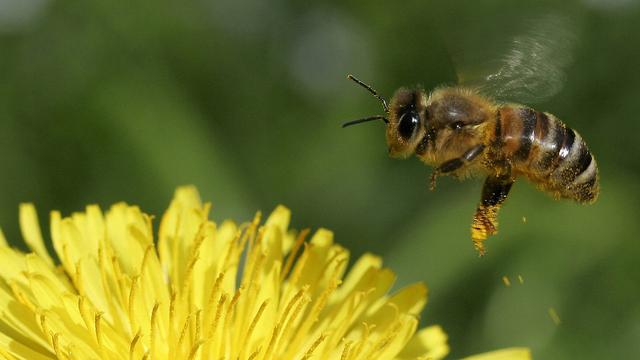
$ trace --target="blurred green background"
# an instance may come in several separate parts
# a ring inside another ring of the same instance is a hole
[[[367,251],[381,254],[398,275],[398,286],[425,280],[431,295],[421,322],[441,324],[449,334],[452,358],[506,346],[531,346],[537,359],[626,359],[640,356],[640,194],[640,40],[640,1],[632,0],[537,1],[532,3],[507,1],[443,2],[413,0],[402,2],[339,1],[231,0],[176,2],[163,0],[122,2],[3,0],[0,4],[0,221],[7,238],[18,243],[17,203],[35,201],[43,223],[51,209],[74,212],[90,202],[106,206],[121,199],[139,205],[148,212],[161,215],[177,185],[194,183],[214,205],[213,218],[250,219],[256,209],[270,210],[280,202],[292,208],[294,227],[326,227],[335,231],[337,240],[358,256]],[[344,78],[353,72],[388,97],[398,86],[422,84],[426,89],[456,80],[452,54],[456,48],[470,58],[499,53],[501,43],[521,30],[525,20],[556,13],[571,18],[577,38],[563,91],[535,108],[553,113],[581,132],[599,161],[602,189],[599,201],[590,207],[552,200],[523,181],[517,183],[501,214],[501,233],[488,241],[489,255],[479,260],[469,239],[469,224],[481,191],[481,178],[463,182],[441,177],[436,192],[427,191],[430,170],[416,159],[401,161],[387,158],[382,124],[373,123],[343,130],[338,126],[344,121],[381,112],[380,106],[370,95]],[[548,308],[554,308],[562,321],[558,326],[549,318]],[[513,284],[507,288],[500,279],[506,274]]]

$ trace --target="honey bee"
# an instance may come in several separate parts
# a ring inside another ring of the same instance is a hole
[[[522,24],[529,25],[521,34],[510,39],[508,49],[500,57],[485,64],[478,63],[468,47],[460,48],[459,59],[452,53],[458,76],[458,85],[442,86],[428,92],[420,88],[401,88],[395,92],[389,103],[370,86],[351,75],[347,76],[371,93],[382,103],[384,114],[346,122],[343,127],[381,119],[386,125],[386,140],[390,156],[404,158],[414,155],[434,169],[431,178],[431,189],[435,189],[436,177],[443,175],[451,175],[457,178],[479,175],[487,177],[471,225],[471,239],[480,256],[485,254],[485,240],[498,232],[498,213],[517,177],[526,178],[538,188],[556,198],[570,199],[583,204],[595,203],[599,194],[599,178],[597,164],[581,135],[550,113],[538,111],[522,104],[548,99],[562,88],[565,68],[569,63],[577,29],[569,17],[549,13],[540,17],[532,17]],[[479,66],[484,70],[481,74],[473,70]],[[471,67],[464,69],[465,60]]]
[[[481,256],[485,254],[484,240],[498,231],[497,214],[517,177],[525,177],[540,189],[558,198],[572,199],[580,203],[593,203],[599,195],[599,176],[596,162],[582,137],[552,114],[538,111],[523,105],[497,103],[469,88],[458,86],[438,88],[428,94],[422,89],[399,88],[389,104],[373,88],[349,74],[348,78],[366,89],[382,102],[385,114],[346,122],[343,127],[374,120],[383,120],[386,124],[386,139],[390,156],[404,158],[414,154],[427,164],[435,168],[431,180],[431,189],[435,187],[436,176],[451,175],[460,178],[476,174],[486,175],[480,202],[477,207],[471,226],[471,236],[474,246]]]

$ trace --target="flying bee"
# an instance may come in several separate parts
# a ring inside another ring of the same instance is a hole
[[[575,32],[570,30],[572,23],[565,17],[550,15],[539,18],[532,18],[531,27],[521,35],[513,38],[508,51],[498,60],[490,63],[498,66],[480,76],[457,63],[458,85],[442,86],[428,92],[420,88],[401,88],[395,92],[389,103],[370,86],[351,75],[347,77],[370,92],[382,103],[384,114],[347,122],[342,127],[381,119],[386,125],[386,140],[390,156],[404,158],[414,155],[434,168],[431,179],[431,189],[435,189],[436,177],[443,175],[451,175],[460,179],[474,174],[486,176],[481,196],[471,223],[471,239],[480,256],[485,253],[484,241],[498,231],[498,211],[506,199],[513,184],[518,177],[525,177],[538,188],[556,198],[571,199],[579,203],[588,204],[596,202],[599,192],[599,180],[597,164],[581,135],[550,113],[538,111],[520,103],[532,103],[550,98],[562,88],[565,68],[569,63]],[[469,59],[470,48],[465,47],[460,57]]]
[[[471,227],[471,238],[480,256],[485,254],[484,240],[498,231],[497,215],[516,178],[525,177],[540,189],[551,194],[556,198],[566,198],[582,203],[592,203],[597,199],[599,191],[599,180],[596,162],[582,137],[552,114],[538,111],[522,105],[496,103],[475,90],[459,86],[437,88],[428,94],[422,89],[399,88],[389,103],[372,88],[351,75],[347,76],[370,92],[381,101],[385,114],[346,122],[343,127],[374,120],[383,120],[386,124],[386,139],[390,156],[404,158],[414,154],[427,164],[434,167],[431,182],[431,189],[435,187],[436,176],[451,175],[462,179],[468,175],[481,174],[486,176],[480,201],[475,212]]]

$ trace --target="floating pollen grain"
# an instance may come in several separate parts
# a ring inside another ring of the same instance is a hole
[[[502,277],[502,280],[505,285],[505,286],[510,287],[511,285],[511,283],[508,277],[506,275]]]
[[[519,274],[518,276],[518,280],[520,284],[523,284],[524,283],[524,279],[523,279],[522,275]]]
[[[522,222],[525,223],[527,222],[527,218],[524,216],[522,216]]]
[[[555,325],[560,325],[561,321],[561,320],[555,309],[552,307],[548,309],[548,313]]]

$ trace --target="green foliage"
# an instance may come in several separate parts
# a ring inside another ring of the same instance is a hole
[[[629,358],[639,355],[640,317],[640,274],[637,270],[640,202],[640,125],[640,88],[639,55],[640,7],[636,2],[593,0],[561,5],[554,2],[451,2],[446,5],[416,1],[403,3],[325,2],[312,5],[282,1],[196,1],[186,4],[164,1],[106,2],[53,2],[25,0],[33,9],[7,7],[0,19],[0,188],[0,224],[9,240],[18,240],[17,203],[35,201],[43,224],[52,208],[68,213],[90,202],[104,206],[125,199],[154,214],[161,214],[177,184],[197,184],[204,199],[214,200],[213,218],[250,218],[256,209],[270,210],[279,202],[293,209],[295,227],[324,226],[336,231],[337,240],[352,249],[355,257],[366,251],[382,254],[399,275],[399,285],[425,280],[430,289],[430,303],[422,321],[439,323],[448,331],[454,357],[514,345],[531,346],[538,359],[576,359]],[[583,135],[599,162],[602,187],[601,199],[590,207],[555,201],[519,180],[502,212],[500,234],[488,240],[488,256],[478,260],[469,238],[469,225],[481,189],[480,179],[460,183],[441,177],[436,192],[428,192],[429,169],[416,160],[398,161],[387,158],[382,125],[374,123],[346,129],[338,127],[344,121],[381,112],[378,102],[344,77],[353,72],[388,97],[398,86],[419,84],[427,88],[456,81],[451,49],[486,58],[500,51],[499,43],[521,29],[519,20],[556,12],[572,18],[578,41],[562,92],[536,108],[556,114]],[[546,312],[555,307],[563,323],[556,327]],[[510,276],[512,287],[505,287],[501,279]]]

